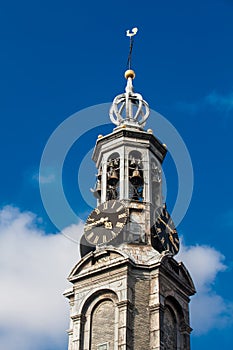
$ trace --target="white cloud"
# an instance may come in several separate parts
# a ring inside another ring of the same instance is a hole
[[[225,257],[213,247],[199,245],[186,247],[184,244],[181,244],[181,250],[176,259],[183,261],[190,272],[195,284],[197,290],[197,294],[191,298],[191,325],[194,329],[194,334],[203,334],[214,328],[220,328],[233,321],[232,313],[233,303],[226,301],[214,291],[214,284],[217,274],[226,270],[227,266],[223,264]]]
[[[182,243],[181,246],[181,250],[178,256],[178,258],[185,262],[186,266],[191,272],[197,288],[199,292],[204,292],[209,290],[216,277],[217,273],[226,269],[226,267],[223,263],[224,259],[225,259],[223,255],[219,252],[213,248],[208,246],[199,246],[199,245],[187,247]]]
[[[60,234],[48,235],[38,228],[36,216],[29,212],[20,212],[19,209],[8,206],[0,210],[0,279],[1,283],[0,294],[0,348],[10,350],[51,350],[55,348],[59,350],[66,348],[67,335],[65,331],[68,327],[69,319],[68,301],[66,301],[62,294],[69,284],[66,279],[70,271],[79,258],[79,247],[71,239],[77,240],[78,236],[83,232],[83,224],[75,225],[66,229],[64,233],[69,239]],[[201,246],[189,247],[183,245],[177,260],[182,260],[190,271],[198,291],[197,295],[192,298],[191,305],[191,314],[192,326],[196,334],[207,331],[215,327],[224,326],[231,318],[229,309],[232,305],[227,304],[222,297],[214,292],[214,282],[218,273],[226,269],[223,255],[214,248]]]
[[[0,210],[0,278],[1,282],[0,295],[0,348],[15,349],[17,343],[17,350],[43,350],[42,344],[47,343],[46,350],[48,349],[48,344],[55,345],[56,349],[63,349],[66,338],[65,331],[68,327],[68,304],[62,294],[68,284],[66,279],[75,262],[79,261],[79,252],[78,245],[66,238],[61,234],[47,235],[36,226],[35,215],[28,212],[21,213],[18,209],[9,206]],[[82,223],[65,229],[66,235],[75,237],[82,232]]]

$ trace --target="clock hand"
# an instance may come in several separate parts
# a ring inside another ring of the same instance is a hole
[[[105,222],[109,220],[109,218],[108,217],[102,218],[92,223],[84,225],[86,226],[86,229],[91,229],[93,227],[104,224]]]
[[[159,219],[158,217],[159,221],[163,223],[168,229],[171,233],[174,233],[174,229],[173,231],[169,226],[164,220],[159,217]]]

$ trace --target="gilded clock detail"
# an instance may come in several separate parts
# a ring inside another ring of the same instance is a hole
[[[151,238],[153,247],[161,253],[162,251],[166,251],[166,250],[170,252],[174,255],[178,253],[179,249],[179,239],[177,231],[173,222],[166,208],[166,205],[165,205],[157,210],[156,209],[155,216],[155,223],[152,228],[151,233]]]
[[[127,220],[128,215],[127,210],[122,202],[115,200],[110,200],[103,203],[94,209],[87,219],[86,223],[84,227],[84,233],[86,241],[93,245],[99,245],[107,243],[115,239],[123,229],[125,224]]]

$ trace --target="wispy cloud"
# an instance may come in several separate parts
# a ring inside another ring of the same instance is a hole
[[[42,184],[49,184],[55,181],[55,175],[53,174],[49,174],[45,176],[37,174],[33,175],[33,180],[37,180],[36,181],[41,183]]]
[[[190,114],[195,114],[208,107],[211,107],[225,114],[228,114],[233,111],[233,93],[225,94],[227,95],[220,94],[215,91],[212,91],[211,93],[201,99],[197,101],[189,102],[191,101],[179,101],[175,104],[177,109]]]
[[[192,298],[191,305],[191,316],[192,326],[194,329],[194,334],[202,334],[207,332],[211,329],[224,327],[228,324],[233,322],[232,309],[233,311],[233,301],[226,301],[214,291],[214,284],[218,273],[224,271],[228,268],[224,263],[225,257],[218,251],[215,248],[207,246],[199,246],[201,245],[186,247],[183,243],[181,246],[181,251],[176,259],[178,259],[183,261],[190,272],[192,276],[198,293]]]
[[[227,112],[231,112],[229,111],[233,110],[233,93],[231,93],[227,95],[222,95],[214,91],[205,97],[205,101],[206,103],[215,107],[219,110]]]
[[[218,217],[218,224],[222,227],[224,226],[225,228],[230,229],[232,230],[233,228],[233,208],[231,208],[229,209],[223,213],[221,214],[220,219]]]

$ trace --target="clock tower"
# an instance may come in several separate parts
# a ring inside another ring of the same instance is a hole
[[[179,252],[179,240],[177,231],[162,199],[162,164],[167,152],[166,146],[159,141],[150,129],[144,130],[146,121],[149,116],[149,106],[140,94],[134,92],[133,81],[135,73],[130,69],[125,72],[126,84],[125,93],[116,96],[110,109],[110,119],[115,125],[113,132],[105,136],[99,135],[93,154],[93,159],[97,168],[96,184],[92,191],[97,201],[97,205],[87,218],[80,244],[81,260],[75,265],[68,278],[73,286],[63,294],[70,300],[70,321],[68,350],[190,350],[189,297],[195,293],[195,287],[187,270],[182,262],[177,262],[173,256]]]

